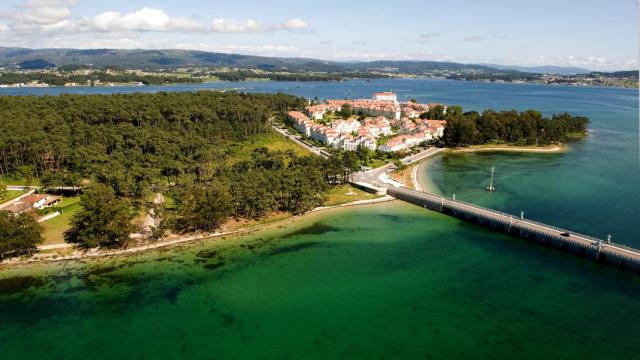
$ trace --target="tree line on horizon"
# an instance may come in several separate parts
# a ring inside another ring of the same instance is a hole
[[[108,73],[104,71],[96,71],[89,74],[80,74],[64,73],[58,74],[50,72],[0,72],[0,84],[7,85],[22,83],[36,82],[45,83],[54,86],[63,86],[67,83],[87,84],[88,82],[93,84],[102,83],[141,83],[145,85],[157,85],[179,83],[203,83],[202,79],[195,77],[187,76],[153,75],[144,75],[133,73]]]

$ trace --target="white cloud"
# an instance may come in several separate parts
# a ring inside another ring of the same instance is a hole
[[[32,0],[26,2],[19,6],[24,11],[14,13],[12,17],[19,22],[43,25],[49,25],[54,24],[70,17],[71,15],[71,11],[68,6],[74,5],[75,1],[55,0]]]
[[[294,46],[282,45],[235,45],[231,44],[223,45],[214,45],[203,43],[183,43],[179,44],[174,44],[172,47],[185,50],[198,50],[225,53],[232,53],[256,55],[269,56],[297,56],[302,53],[304,53],[304,51]]]
[[[455,47],[451,49],[455,56],[422,51],[426,46],[392,50],[370,39],[346,38],[341,42],[335,39],[315,38],[305,43],[265,44],[228,44],[230,38],[239,39],[243,37],[216,35],[211,34],[233,34],[291,32],[305,32],[311,30],[311,25],[301,18],[284,19],[280,22],[266,23],[256,19],[239,19],[215,17],[215,14],[199,14],[199,18],[175,16],[161,9],[148,6],[129,12],[108,11],[81,17],[74,13],[74,0],[31,0],[10,8],[0,9],[0,46],[91,48],[174,48],[270,56],[307,57],[330,60],[418,60],[451,61],[466,63],[487,63],[530,66],[543,65],[577,66],[598,70],[616,70],[637,68],[640,64],[630,56],[613,59],[600,56],[530,57],[520,55],[516,58],[479,56],[474,52],[462,50],[476,46]],[[499,32],[461,37],[460,41],[477,42],[489,45],[507,37]],[[414,34],[414,41],[425,44],[435,41],[445,36],[445,32],[426,32]],[[276,37],[264,36],[266,42],[276,42]],[[246,38],[250,42],[256,39]],[[376,37],[372,32],[371,39]]]
[[[254,20],[239,21],[234,19],[217,18],[213,20],[210,28],[212,32],[231,33],[263,32],[268,29],[262,24]]]
[[[202,31],[206,28],[197,21],[183,17],[172,17],[162,10],[145,7],[140,10],[124,14],[116,12],[110,11],[100,14],[86,21],[89,28],[94,30],[106,32],[119,31],[137,31],[144,32],[148,31],[167,32],[175,31],[194,32]]]
[[[305,21],[301,19],[296,18],[287,21],[280,26],[283,29],[288,30],[292,30],[296,31],[305,30],[309,28],[309,24]]]
[[[186,17],[170,15],[163,10],[149,7],[126,13],[107,11],[91,17],[79,17],[74,15],[71,8],[76,0],[31,0],[14,7],[15,11],[0,13],[0,19],[5,19],[6,24],[1,25],[5,30],[12,32],[26,40],[31,40],[35,38],[55,34],[65,34],[69,36],[74,36],[80,33],[110,33],[135,32],[139,33],[152,32],[197,33],[254,33],[284,31],[301,31],[309,28],[309,24],[304,20],[297,18],[274,24],[264,24],[252,19],[246,20],[215,18],[209,23]]]
[[[269,32],[281,30],[298,31],[306,30],[309,28],[309,24],[305,21],[300,19],[292,19],[279,24],[266,25],[251,19],[244,21],[240,21],[233,19],[218,18],[213,20],[210,29],[211,32],[230,33],[250,33]]]
[[[42,31],[49,31],[54,28],[61,28],[68,27],[70,18],[72,17],[72,13],[69,7],[75,2],[68,0],[31,0],[17,6],[15,11],[5,11],[0,14],[0,18],[5,19],[7,23],[8,30],[17,35],[36,33]]]

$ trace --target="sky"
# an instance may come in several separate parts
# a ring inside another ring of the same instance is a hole
[[[378,0],[356,1],[332,0],[235,0],[181,0],[177,1],[149,0],[1,0],[0,5],[0,46],[39,48],[103,48],[192,49],[219,52],[282,57],[305,57],[330,60],[352,61],[373,60],[423,60],[531,66],[546,65],[575,66],[595,70],[614,70],[635,69],[639,67],[638,0]]]

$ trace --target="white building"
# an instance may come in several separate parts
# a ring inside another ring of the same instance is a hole
[[[361,123],[359,121],[352,119],[348,119],[350,120],[341,120],[334,122],[332,126],[337,132],[342,133],[350,133],[356,131],[361,127]]]
[[[377,100],[388,101],[392,101],[395,103],[397,103],[397,96],[395,93],[391,92],[383,92],[379,93],[375,93],[374,95],[374,99]]]

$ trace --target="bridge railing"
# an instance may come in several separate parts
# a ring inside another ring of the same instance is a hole
[[[601,239],[585,234],[575,232],[555,226],[543,223],[526,218],[520,218],[520,216],[506,213],[492,209],[487,208],[474,204],[459,200],[454,201],[437,195],[405,188],[399,190],[413,193],[418,196],[422,196],[430,198],[434,201],[439,201],[451,208],[455,205],[462,205],[468,208],[476,209],[493,214],[493,215],[509,219],[513,219],[514,225],[518,222],[525,223],[529,223],[533,225],[545,228],[548,228],[561,233],[564,232],[571,233],[595,243],[602,241],[605,245],[619,248],[634,252],[639,252],[639,250],[631,247],[616,243],[608,243]]]

